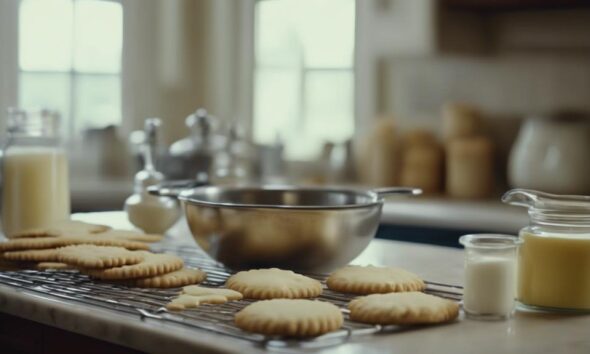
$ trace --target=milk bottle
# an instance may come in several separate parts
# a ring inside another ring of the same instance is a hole
[[[58,123],[59,117],[57,113],[49,110],[33,111],[27,111],[16,109],[9,109],[8,126],[8,138],[0,155],[1,169],[1,211],[2,229],[6,237],[10,237],[21,230],[42,227],[53,222],[69,218],[70,212],[70,202],[68,170],[68,163],[65,151],[61,148],[58,130]]]

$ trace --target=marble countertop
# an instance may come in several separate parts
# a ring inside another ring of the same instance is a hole
[[[437,351],[444,353],[471,353],[475,350],[479,353],[590,353],[590,339],[586,331],[590,326],[590,315],[573,315],[549,314],[518,311],[510,321],[488,322],[475,321],[462,318],[454,323],[440,326],[418,327],[399,333],[359,336],[339,346],[316,350],[321,353],[416,353]],[[92,307],[37,294],[9,286],[0,285],[0,311],[71,331],[147,352],[189,353],[200,352],[218,352],[222,353],[245,352],[263,352],[264,350],[245,341],[203,331],[191,330],[177,325],[150,320],[141,320],[139,316],[125,315],[106,309]],[[354,262],[359,264],[394,265],[410,269],[428,280],[452,284],[462,284],[463,250],[382,240],[374,240],[370,245]],[[99,213],[100,214],[77,215],[78,219],[109,223],[119,227],[125,224],[122,213]],[[186,244],[188,248],[194,245],[185,225],[181,221],[171,233],[170,242]]]

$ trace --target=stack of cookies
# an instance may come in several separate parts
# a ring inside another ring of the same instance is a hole
[[[155,254],[148,251],[149,243],[160,241],[163,236],[147,234],[125,230],[114,230],[107,226],[90,224],[76,221],[64,221],[45,228],[23,231],[7,242],[0,243],[0,259],[4,267],[16,269],[28,268],[49,269],[77,269],[82,273],[98,279],[120,282],[133,286],[163,288],[176,287],[199,283],[206,278],[206,274],[198,269],[185,268],[183,260],[177,256],[166,254]]]
[[[244,299],[256,300],[235,314],[235,325],[243,330],[262,334],[301,337],[316,336],[340,329],[344,322],[343,311],[332,303],[313,299],[321,295],[324,287],[320,281],[291,271],[274,268],[242,271],[231,276],[226,282],[226,288],[214,288],[198,286],[207,276],[203,271],[184,267],[183,260],[175,255],[150,253],[148,244],[162,239],[162,235],[152,235],[122,230],[114,230],[106,226],[69,221],[55,224],[47,228],[24,231],[8,242],[0,243],[0,266],[16,268],[31,267],[39,268],[74,269],[95,279],[142,287],[166,288],[183,287],[180,293],[166,305],[167,310],[176,311],[197,307],[203,304],[219,304]],[[431,324],[449,322],[457,318],[460,309],[456,302],[423,293],[427,285],[415,274],[400,268],[364,266],[348,266],[331,273],[325,284],[330,291],[360,295],[348,304],[349,320],[370,324],[385,325]]]

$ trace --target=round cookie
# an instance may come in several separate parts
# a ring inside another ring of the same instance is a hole
[[[142,242],[122,240],[109,237],[96,237],[92,234],[81,235],[74,237],[67,236],[53,237],[36,237],[12,239],[6,242],[0,242],[0,252],[40,249],[47,249],[68,246],[68,245],[91,244],[102,246],[110,246],[123,247],[128,249],[141,250],[146,250],[150,248],[146,243]]]
[[[80,221],[70,220],[62,220],[51,224],[46,227],[29,229],[23,230],[11,236],[11,238],[48,237],[68,236],[70,234],[76,235],[82,233],[95,234],[104,232],[111,229],[111,227],[105,225],[93,224]]]
[[[151,288],[172,288],[190,285],[202,282],[206,277],[206,273],[199,269],[183,268],[182,269],[169,273],[152,277],[137,279],[131,282],[131,285],[138,287]]]
[[[3,258],[10,261],[17,261],[52,262],[57,261],[57,253],[56,249],[33,249],[31,250],[27,250],[11,251],[3,253]]]
[[[124,248],[119,247],[88,245],[74,245],[60,248],[54,251],[57,253],[56,260],[60,262],[83,268],[105,268],[120,267],[120,266],[140,263],[143,259],[143,255],[139,252],[130,251]]]
[[[249,305],[236,314],[234,320],[236,326],[246,331],[258,333],[266,335],[278,335],[298,337],[316,336],[339,329],[343,323],[343,317],[340,309],[331,303],[314,300],[290,299],[274,299],[272,300],[259,301]]]
[[[311,278],[289,271],[275,268],[269,269],[259,269],[239,272],[229,278],[226,283],[226,287],[239,292],[243,294],[245,298],[256,299],[295,298],[309,298],[319,296],[322,292],[322,287],[320,282]]]
[[[452,321],[457,318],[459,311],[459,306],[456,302],[420,292],[405,292],[403,293],[375,294],[355,299],[349,303],[350,316],[351,320],[364,323],[373,324],[389,325],[414,324],[432,324]]]
[[[426,287],[424,281],[415,274],[400,268],[388,267],[362,266],[347,266],[331,273],[326,282],[329,289],[340,292],[348,293],[361,294],[388,293],[393,292],[422,291]]]
[[[130,241],[144,242],[149,243],[158,242],[162,240],[164,236],[160,234],[147,234],[133,230],[121,230],[113,229],[101,233],[96,235],[98,237],[103,237],[115,239],[119,240]]]
[[[102,269],[80,268],[81,272],[95,278],[113,280],[131,279],[151,277],[168,273],[181,269],[183,267],[184,263],[182,259],[176,256],[168,254],[156,254],[145,251],[136,251],[144,258],[140,263],[112,268]]]

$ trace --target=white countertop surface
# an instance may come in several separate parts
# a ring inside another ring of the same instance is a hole
[[[587,332],[590,327],[590,315],[567,315],[524,312],[518,311],[512,320],[497,322],[480,322],[461,318],[455,323],[439,326],[415,327],[402,332],[356,337],[339,346],[322,349],[316,352],[345,354],[394,353],[427,353],[434,352],[459,354],[464,353],[590,353],[590,337]],[[170,324],[140,319],[136,316],[121,315],[105,309],[94,308],[40,295],[5,285],[0,285],[0,311],[140,350],[151,352],[182,353],[199,352],[263,352],[264,350],[245,341],[202,331],[191,330]],[[382,240],[374,240],[370,245],[354,262],[359,264],[394,265],[404,267],[417,273],[428,280],[452,284],[462,284],[463,250]],[[101,213],[76,216],[81,219],[120,226],[124,224],[123,213]],[[189,248],[192,243],[184,224],[179,223],[171,236],[172,242],[184,242]]]

